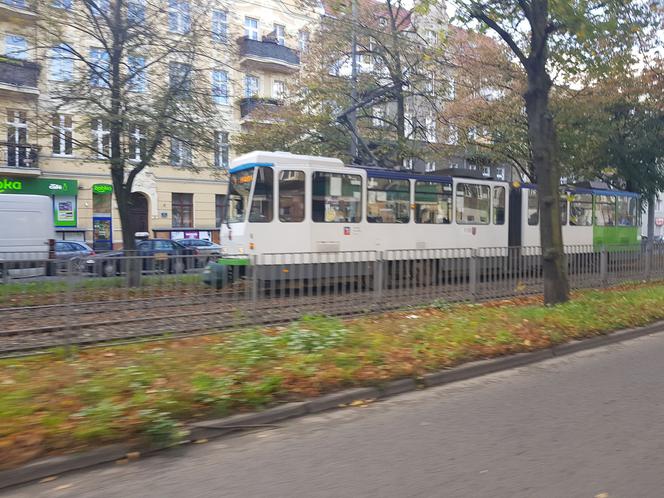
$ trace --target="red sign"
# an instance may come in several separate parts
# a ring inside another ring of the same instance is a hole
[[[344,227],[344,235],[347,236],[351,235],[351,228],[349,227]]]
[[[656,218],[655,222],[656,226],[663,226],[664,224],[664,218]]]

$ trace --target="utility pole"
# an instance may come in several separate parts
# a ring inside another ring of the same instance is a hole
[[[357,101],[357,21],[358,15],[357,4],[357,0],[352,0],[352,35],[351,58],[351,107],[354,107]],[[353,162],[357,162],[358,156],[357,123],[357,115],[355,109],[349,114],[348,119],[351,129],[351,136],[350,155]]]

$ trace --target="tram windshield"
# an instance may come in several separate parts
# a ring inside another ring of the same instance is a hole
[[[229,182],[228,205],[226,212],[226,223],[232,223],[243,222],[246,218],[247,208],[248,210],[250,192],[254,174],[254,168],[229,174]]]

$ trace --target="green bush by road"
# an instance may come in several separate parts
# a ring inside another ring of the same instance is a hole
[[[471,305],[448,305],[442,302],[430,307],[346,320],[310,316],[287,326],[133,345],[87,349],[68,354],[58,349],[47,355],[0,361],[0,468],[13,466],[40,456],[83,449],[117,441],[173,441],[182,436],[185,422],[262,408],[278,402],[304,398],[350,386],[378,384],[395,378],[416,377],[429,371],[453,366],[466,361],[537,349],[575,339],[664,319],[664,284],[653,284],[577,293],[569,304],[544,308],[535,297]]]

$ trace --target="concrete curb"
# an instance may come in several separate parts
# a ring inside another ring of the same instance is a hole
[[[182,444],[221,437],[233,431],[269,426],[284,420],[334,409],[359,400],[382,399],[423,388],[443,385],[535,363],[549,359],[624,341],[664,331],[664,320],[644,327],[624,330],[560,345],[545,349],[485,360],[470,362],[455,368],[427,374],[420,379],[407,378],[388,382],[377,387],[354,388],[299,402],[288,403],[259,412],[240,414],[220,419],[195,423],[190,426],[190,438]],[[77,454],[54,457],[35,461],[15,469],[0,471],[0,489],[60,474],[126,458],[132,455],[143,455],[156,452],[163,448],[149,448],[139,451],[124,445],[112,445]]]

